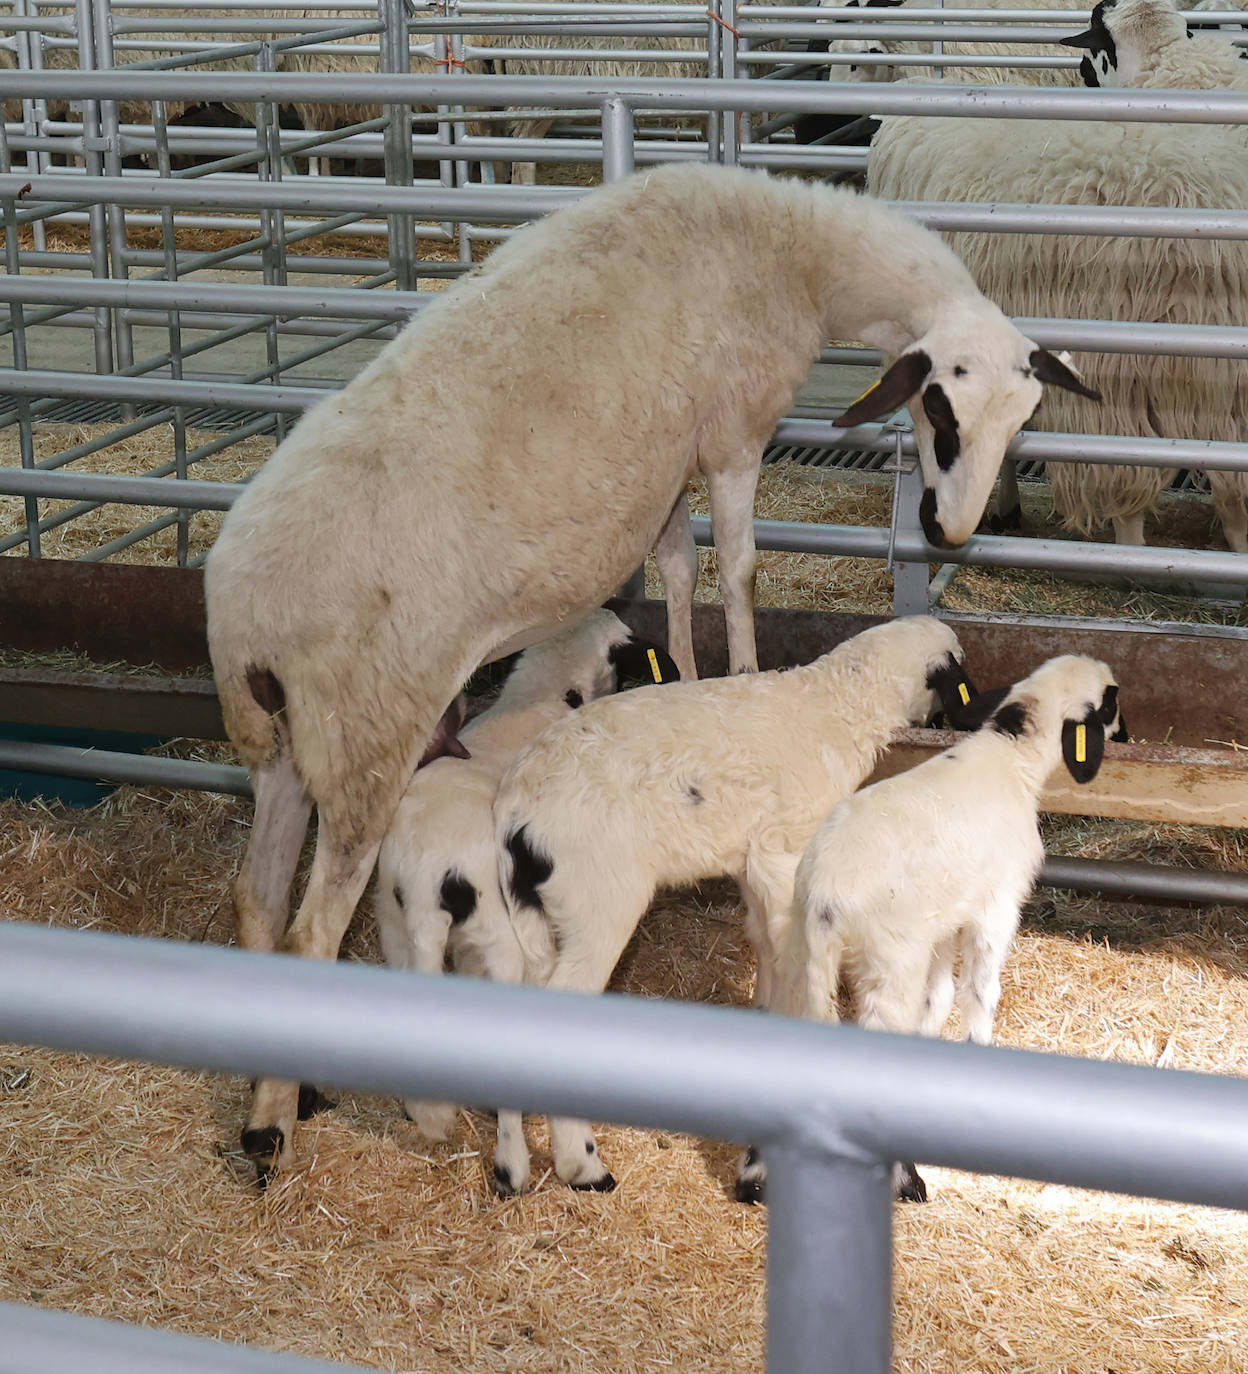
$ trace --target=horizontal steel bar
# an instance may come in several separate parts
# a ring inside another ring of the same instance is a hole
[[[212,381],[211,382],[37,370],[19,371],[0,368],[0,394],[65,396],[136,401],[152,400],[162,403],[298,414],[330,392],[325,390],[288,384],[280,386]]]
[[[1047,887],[1097,892],[1117,898],[1137,897],[1163,901],[1187,901],[1206,904],[1226,904],[1248,906],[1248,874],[1180,869],[1133,862],[1115,862],[1051,856],[1045,860],[1038,882]]]
[[[0,1329],[5,1332],[4,1374],[52,1374],[88,1368],[95,1374],[262,1374],[342,1374],[362,1367],[245,1346],[234,1342],[196,1337],[164,1330],[13,1303],[0,1303]]]
[[[1248,92],[986,87],[954,85],[831,83],[793,83],[785,89],[785,107],[800,113],[828,112],[1005,118],[1034,116],[1062,120],[1248,124]],[[705,108],[770,112],[777,98],[773,87],[756,81],[625,78],[463,76],[404,76],[361,72],[351,76],[352,99],[371,104],[581,106],[613,98],[635,108],[682,110]],[[5,72],[5,88],[8,98],[61,98],[77,100],[174,99],[195,103],[225,100],[334,102],[342,99],[342,77],[328,74],[235,72],[146,72],[117,68],[104,72]]]
[[[503,1107],[686,1131],[718,1139],[784,1142],[863,1161],[897,1159],[1213,1206],[1248,1208],[1242,1142],[1248,1135],[1248,1087],[1236,1079],[867,1032],[850,1025],[815,1025],[746,1011],[610,995],[588,996],[393,970],[6,922],[0,924],[0,1040],[204,1069],[328,1083],[396,1096],[483,1101]]]
[[[251,789],[246,770],[235,766],[37,742],[0,740],[0,768],[123,783],[164,787],[250,797]]]

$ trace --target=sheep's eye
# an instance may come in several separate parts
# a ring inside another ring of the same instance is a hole
[[[954,377],[963,377],[967,375],[967,369],[963,366],[959,365],[955,365],[953,372]]]

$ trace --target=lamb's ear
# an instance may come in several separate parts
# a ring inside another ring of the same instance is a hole
[[[617,692],[638,686],[659,684],[679,680],[680,675],[677,666],[665,649],[647,640],[631,638],[613,646],[609,652],[609,659],[615,672]]]
[[[1073,779],[1078,783],[1085,784],[1091,781],[1099,771],[1103,759],[1105,739],[1105,725],[1097,708],[1090,708],[1081,719],[1066,719],[1063,724],[1062,735],[1062,747],[1064,762]]]
[[[940,703],[941,713],[950,721],[950,728],[957,729],[971,728],[960,723],[966,713],[978,699],[978,694],[964,667],[952,653],[947,653],[939,665],[929,672],[926,682],[927,687],[936,693]]]
[[[928,354],[923,349],[914,349],[901,355],[876,383],[854,401],[833,423],[848,428],[878,419],[895,411],[917,393],[933,366]]]
[[[952,728],[965,731],[974,731],[979,729],[993,716],[1012,690],[1012,684],[1002,687],[987,690],[973,697],[968,706],[949,714]]]
[[[1030,354],[1029,362],[1038,381],[1066,389],[1098,402],[1102,400],[1102,393],[1094,388],[1087,386],[1070,367],[1055,355],[1043,348],[1037,348]]]
[[[461,692],[442,715],[417,766],[423,767],[441,757],[451,757],[466,760],[471,758],[470,753],[458,738],[458,732],[464,722],[467,712],[467,697]]]

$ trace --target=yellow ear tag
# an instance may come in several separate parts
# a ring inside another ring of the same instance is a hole
[[[845,413],[857,406],[879,388],[882,383],[883,377],[874,382],[848,405],[845,409]]]
[[[1081,723],[1076,726],[1075,737],[1075,760],[1078,764],[1087,761],[1087,726]]]
[[[958,685],[958,691],[961,702],[963,706],[969,705],[970,695],[966,682],[960,682]]]
[[[662,674],[656,656],[655,650],[652,648],[647,650],[647,655],[655,684],[661,684],[663,681]]]

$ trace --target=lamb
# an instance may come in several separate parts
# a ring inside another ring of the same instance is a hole
[[[1221,208],[1248,205],[1248,174],[1241,131],[1216,126],[890,117],[883,120],[869,158],[868,185],[873,194],[902,200],[1149,205],[1164,207]],[[1236,325],[1248,315],[1248,244],[1224,240],[965,233],[949,236],[979,284],[1012,315],[1126,319]],[[1114,400],[1097,414],[1072,397],[1052,397],[1034,423],[1044,430],[1237,441],[1243,437],[1240,418],[1248,405],[1248,368],[1231,359],[1114,354],[1097,364]],[[1143,544],[1145,520],[1175,469],[1051,463],[1047,469],[1055,505],[1069,525],[1086,535],[1110,521],[1120,543]],[[1244,479],[1238,473],[1211,474],[1215,502],[1230,548],[1248,551]]]
[[[312,407],[232,507],[206,565],[207,632],[226,725],[256,788],[256,822],[234,895],[242,944],[332,959],[374,864],[382,838],[417,762],[451,733],[444,713],[476,665],[536,641],[601,603],[656,546],[685,580],[672,598],[669,648],[683,676],[695,674],[689,618],[694,562],[684,490],[694,471],[706,475],[725,606],[730,672],[754,670],[752,501],[763,447],[825,340],[857,336],[900,355],[881,380],[840,418],[855,426],[911,401],[926,488],[920,512],[928,537],[941,546],[964,542],[978,523],[1007,444],[1038,403],[1044,382],[1087,390],[1059,360],[1027,339],[979,292],[958,260],[931,232],[864,196],[733,168],[673,165],[620,180],[526,228],[422,311],[349,386]],[[260,1082],[244,1144],[265,1170],[289,1152],[298,1085]],[[317,853],[297,917],[282,940],[296,859],[312,804],[319,812]]]
[[[931,617],[911,617],[870,628],[805,667],[639,691],[593,703],[552,726],[521,753],[500,784],[494,807],[500,883],[524,954],[526,980],[563,990],[601,991],[657,889],[730,874],[740,886],[747,910],[747,933],[758,957],[757,1005],[771,1003],[774,951],[783,945],[797,860],[829,805],[858,787],[892,737],[909,723],[925,724],[938,704],[956,714],[970,697],[957,638],[947,625]],[[587,1122],[554,1119],[550,1128],[556,1174],[573,1188],[606,1191],[614,1186]],[[495,1188],[505,1195],[528,1185],[529,1159],[518,1113],[502,1112],[495,1156]]]
[[[497,882],[492,805],[499,780],[520,749],[548,725],[601,696],[637,684],[675,681],[680,674],[663,648],[635,638],[612,612],[600,609],[576,625],[526,650],[516,661],[496,702],[461,732],[469,760],[441,758],[415,773],[380,850],[375,908],[384,956],[393,966],[440,974],[448,955],[454,971],[516,982],[523,971]],[[448,1135],[455,1108],[449,1104],[409,1101],[406,1110],[427,1137],[441,1140]]]
[[[1193,32],[1170,0],[1101,0],[1093,9],[1089,29],[1060,41],[1066,46],[1086,50],[1079,67],[1084,84],[1090,87],[1132,87],[1150,89],[1248,89],[1248,69],[1238,64],[1248,51],[1237,49],[1219,30]]]
[[[858,1023],[867,1028],[938,1036],[957,996],[969,1040],[989,1044],[1000,993],[1000,974],[1016,933],[1022,903],[1030,892],[1045,856],[1036,818],[1040,794],[1049,776],[1063,763],[1077,783],[1091,782],[1102,764],[1106,740],[1126,741],[1115,680],[1106,663],[1070,654],[1050,660],[1004,693],[985,693],[969,704],[963,721],[983,720],[975,733],[910,771],[873,784],[840,802],[819,827],[798,864],[786,964],[778,981],[774,1010],[835,1020],[838,985],[843,977],[856,998]],[[738,1195],[761,1187],[762,1169],[756,1155],[741,1177]],[[905,1166],[909,1196],[926,1195],[913,1166]]]

